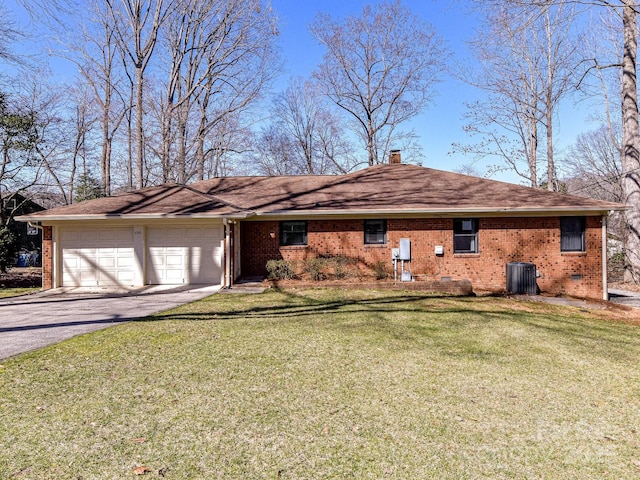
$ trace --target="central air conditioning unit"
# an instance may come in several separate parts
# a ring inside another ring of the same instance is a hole
[[[506,288],[509,293],[515,294],[538,295],[537,277],[536,264],[524,262],[512,262],[507,264],[506,269]]]

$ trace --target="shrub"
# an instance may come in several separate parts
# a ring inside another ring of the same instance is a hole
[[[608,262],[612,264],[620,265],[624,265],[625,259],[625,254],[622,252],[616,252],[609,256]]]
[[[355,268],[356,260],[352,258],[340,255],[340,256],[331,257],[335,266],[333,266],[334,270],[335,278],[340,280],[345,279],[351,276],[352,270]]]
[[[373,266],[373,270],[375,275],[376,280],[382,280],[387,279],[390,275],[389,269],[387,263],[381,260],[376,262]]]
[[[268,278],[274,280],[287,280],[295,278],[295,271],[293,263],[286,260],[268,260],[266,266],[268,274]]]
[[[307,260],[304,267],[305,272],[310,276],[311,280],[315,281],[319,281],[326,280],[328,277],[327,269],[328,263],[326,258],[312,258]]]

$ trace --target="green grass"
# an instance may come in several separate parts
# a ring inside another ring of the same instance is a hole
[[[0,298],[5,298],[17,296],[24,295],[37,292],[41,290],[41,288],[37,287],[35,288],[0,288]]]
[[[0,370],[0,478],[37,479],[135,479],[134,467],[148,466],[147,478],[188,479],[322,479],[326,478],[419,479],[640,479],[640,327],[597,318],[607,313],[588,313],[576,309],[491,298],[439,298],[412,292],[303,290],[252,295],[219,295],[134,323],[124,324],[4,361]]]

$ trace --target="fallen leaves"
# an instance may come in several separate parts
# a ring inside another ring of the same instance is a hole
[[[137,475],[144,475],[149,472],[150,472],[154,471],[150,468],[146,466],[140,466],[133,468],[133,472]]]
[[[163,478],[168,471],[170,469],[166,467],[163,467],[157,470],[152,469],[147,466],[138,466],[133,468],[133,473],[138,476],[142,475],[146,475],[147,473],[151,473],[155,472],[155,473]]]

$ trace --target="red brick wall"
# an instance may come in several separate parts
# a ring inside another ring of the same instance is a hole
[[[602,241],[601,217],[587,217],[586,253],[560,253],[560,221],[558,217],[544,218],[481,218],[479,222],[478,254],[453,254],[453,219],[388,219],[387,224],[387,245],[364,245],[363,220],[314,220],[308,222],[308,245],[304,247],[279,247],[279,221],[243,222],[241,240],[242,272],[243,276],[266,275],[266,262],[271,259],[301,260],[321,255],[344,255],[358,259],[361,269],[370,269],[377,261],[384,261],[392,271],[391,248],[398,247],[400,238],[409,238],[411,242],[412,261],[406,265],[417,279],[436,280],[446,277],[456,280],[469,279],[475,290],[503,291],[506,286],[506,266],[508,262],[521,261],[534,263],[541,274],[537,284],[543,292],[602,299]],[[444,256],[436,256],[433,249],[437,245],[444,246]]]
[[[43,226],[42,245],[42,289],[47,290],[53,288],[53,243],[52,226]]]

